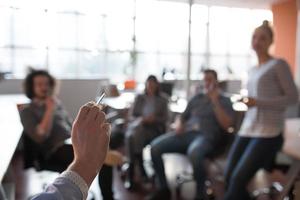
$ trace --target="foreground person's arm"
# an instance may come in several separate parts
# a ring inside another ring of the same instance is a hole
[[[48,186],[44,192],[33,198],[35,200],[63,200],[67,199],[78,200],[86,199],[88,190],[92,182],[102,166],[107,153],[110,131],[110,125],[105,120],[105,115],[98,106],[92,103],[82,106],[74,122],[72,130],[72,141],[74,152],[74,161],[52,184]]]

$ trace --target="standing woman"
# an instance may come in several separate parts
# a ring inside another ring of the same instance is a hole
[[[281,148],[283,141],[282,135],[284,120],[284,114],[285,110],[288,105],[296,103],[298,99],[297,89],[293,81],[289,66],[286,61],[274,57],[269,54],[269,48],[273,41],[273,32],[267,21],[264,21],[262,25],[256,28],[252,37],[252,47],[256,53],[258,60],[258,65],[250,70],[247,88],[249,97],[242,100],[248,105],[248,110],[240,130],[233,144],[229,154],[229,161],[225,172],[226,186],[225,200],[246,200],[251,198],[247,190],[247,186],[250,180],[260,168],[264,167],[274,159],[277,153]]]

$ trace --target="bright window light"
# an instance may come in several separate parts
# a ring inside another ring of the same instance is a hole
[[[270,10],[262,10],[202,5],[196,4],[192,5],[191,36],[191,54],[188,56],[189,15],[189,7],[187,3],[180,2],[148,0],[7,0],[1,0],[0,6],[0,71],[12,71],[12,78],[24,78],[28,67],[48,69],[52,73],[59,78],[109,78],[114,82],[120,82],[129,78],[134,78],[138,81],[143,81],[150,74],[156,75],[160,78],[164,69],[175,78],[180,79],[186,78],[187,60],[191,55],[191,79],[197,79],[201,78],[199,74],[205,68],[214,68],[220,73],[222,78],[244,78],[243,74],[256,61],[250,46],[251,35],[255,27],[261,24],[264,19],[272,21],[272,14]]]

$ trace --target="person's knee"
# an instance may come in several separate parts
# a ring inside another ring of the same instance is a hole
[[[205,160],[205,156],[202,151],[196,150],[198,149],[192,149],[194,150],[189,150],[187,154],[188,157],[194,167],[201,165],[204,161]]]

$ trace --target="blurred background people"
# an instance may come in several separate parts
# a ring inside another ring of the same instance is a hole
[[[110,135],[110,124],[106,123],[104,111],[103,113],[100,107],[94,103],[88,103],[81,107],[73,125],[72,134],[72,142],[74,150],[74,160],[67,169],[46,188],[44,192],[34,197],[33,200],[64,200],[69,199],[78,200],[87,198],[88,190],[90,186],[103,164],[107,153]]]
[[[144,170],[143,165],[142,151],[144,147],[148,144],[156,137],[165,132],[167,120],[168,120],[168,100],[160,90],[159,82],[155,76],[151,75],[147,79],[145,85],[145,90],[144,94],[141,94],[136,97],[130,112],[130,121],[127,129],[126,136],[126,142],[125,142],[128,153],[129,161],[128,179],[125,183],[125,187],[129,189],[133,189],[134,185],[134,169],[135,161],[137,161],[142,176],[146,179],[146,174]]]
[[[31,144],[30,149],[32,155],[25,155],[26,159],[33,159],[29,156],[34,156],[38,157],[40,168],[61,172],[69,166],[73,159],[73,150],[72,145],[64,143],[66,139],[70,138],[70,136],[72,125],[70,118],[58,99],[55,95],[56,80],[47,71],[41,70],[33,71],[28,74],[24,82],[24,88],[26,96],[32,101],[20,111],[21,120],[24,128],[25,140]],[[112,170],[110,166],[105,165],[99,174],[99,183],[102,195],[104,200],[109,200],[113,199],[112,182]],[[119,157],[119,155],[111,154],[111,151],[108,156],[113,157]]]
[[[252,38],[252,47],[257,56],[258,64],[249,71],[249,76],[247,88],[249,97],[243,99],[244,103],[249,107],[240,130],[232,146],[229,156],[229,162],[225,173],[226,177],[227,190],[224,199],[227,200],[244,200],[251,199],[247,190],[247,185],[251,179],[260,168],[264,167],[274,160],[276,154],[281,148],[283,141],[282,135],[284,120],[284,113],[287,106],[297,102],[298,98],[298,93],[291,74],[290,68],[286,61],[274,57],[269,53],[269,49],[273,41],[273,31],[266,20],[263,24],[255,29]]]
[[[217,73],[213,70],[204,70],[204,92],[196,95],[189,102],[185,110],[181,116],[180,121],[177,125],[175,131],[161,136],[155,139],[151,144],[151,155],[154,169],[159,181],[159,190],[153,194],[150,195],[148,199],[155,200],[166,199],[171,199],[171,194],[167,184],[162,155],[165,153],[179,152],[177,153],[187,154],[192,164],[195,179],[197,183],[197,199],[205,199],[204,185],[206,174],[204,164],[204,159],[221,147],[222,143],[224,144],[225,133],[230,126],[232,126],[233,120],[233,111],[230,99],[224,96],[220,90],[219,91]]]
[[[61,105],[54,92],[55,91],[56,83],[55,79],[47,71],[41,70],[33,71],[28,74],[24,82],[24,91],[27,97],[32,101],[20,111],[21,121],[24,128],[24,137],[32,141],[38,152],[35,153],[39,155],[40,162],[42,162],[45,168],[51,168],[51,166],[56,166],[53,170],[61,172],[66,169],[73,159],[73,150],[71,145],[67,145],[63,142],[70,137],[72,123],[71,121],[62,105]]]

